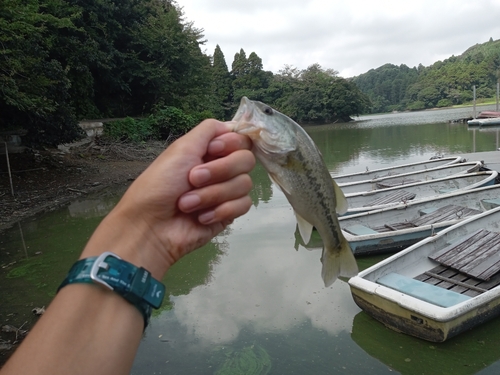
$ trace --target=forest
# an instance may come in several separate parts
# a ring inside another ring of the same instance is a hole
[[[487,43],[473,45],[459,56],[453,56],[443,61],[439,61],[428,67],[421,66],[410,68],[405,65],[386,64],[376,69],[371,70],[352,79],[362,92],[368,96],[371,102],[371,112],[375,113],[408,110],[421,110],[431,108],[445,107],[467,103],[473,101],[473,86],[476,86],[476,95],[477,99],[486,98],[492,98],[496,96],[496,86],[500,76],[500,40],[490,39]]]
[[[23,138],[27,143],[54,145],[75,140],[83,134],[77,125],[81,119],[124,118],[105,129],[111,136],[139,141],[151,138],[166,138],[184,133],[204,118],[213,117],[223,120],[231,118],[242,96],[268,103],[301,123],[327,123],[349,120],[351,116],[368,111],[369,100],[353,83],[339,76],[336,71],[313,64],[304,71],[286,66],[277,74],[264,70],[261,58],[253,51],[247,56],[243,48],[236,54],[230,70],[218,45],[211,57],[202,52],[204,41],[203,30],[186,20],[181,8],[174,0],[72,0],[3,0],[0,4],[0,80],[0,131],[22,129],[25,133]]]
[[[472,86],[476,85],[478,98],[494,96],[500,63],[500,40],[473,46],[461,55],[437,62],[431,66],[410,67],[387,64],[352,78],[341,78],[336,70],[314,63],[302,70],[286,64],[276,73],[264,70],[262,60],[254,50],[248,54],[242,49],[234,56],[231,67],[227,67],[225,55],[218,45],[210,56],[202,51],[205,41],[202,29],[187,20],[179,4],[173,0],[71,0],[1,0],[0,8],[0,133],[22,132],[24,141],[30,144],[55,145],[75,140],[83,135],[77,123],[84,119],[118,118],[123,119],[105,125],[107,135],[120,139],[139,141],[150,139],[164,139],[182,134],[209,116],[224,120],[232,118],[242,96],[265,102],[302,124],[324,124],[349,120],[358,114],[433,108],[464,103],[472,99]]]

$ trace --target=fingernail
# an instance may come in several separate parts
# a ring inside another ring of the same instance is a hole
[[[201,201],[200,197],[196,194],[186,194],[179,199],[179,204],[178,202],[179,208],[180,208],[184,211],[189,211],[195,209],[201,202]]]
[[[208,224],[212,222],[212,221],[215,217],[215,211],[209,211],[199,215],[198,220],[203,224]]]
[[[209,170],[204,168],[199,168],[201,169],[196,169],[191,172],[191,182],[196,186],[197,186],[201,185],[209,181],[211,177],[211,174]]]
[[[208,153],[213,154],[215,154],[219,153],[223,151],[225,147],[225,143],[223,141],[219,140],[215,140],[211,142],[208,147]]]

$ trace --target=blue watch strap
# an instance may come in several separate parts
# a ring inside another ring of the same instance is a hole
[[[79,260],[72,267],[67,276],[58,289],[58,291],[66,285],[74,283],[93,283],[100,284],[109,289],[114,291],[131,303],[143,314],[146,329],[153,308],[159,308],[165,295],[165,287],[163,284],[152,277],[149,271],[125,261],[116,255],[110,252],[105,252],[99,256]]]

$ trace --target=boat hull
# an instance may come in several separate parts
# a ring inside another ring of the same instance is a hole
[[[426,237],[443,230],[461,221],[465,220],[468,216],[486,211],[495,207],[500,196],[500,185],[494,185],[471,190],[461,191],[410,202],[378,210],[340,217],[339,222],[344,235],[350,245],[355,256],[379,254],[399,251],[417,242]],[[445,209],[453,206],[455,211]]]
[[[354,302],[363,310],[375,319],[389,328],[395,331],[433,342],[443,342],[461,333],[471,329],[490,320],[500,316],[500,299],[489,302],[477,307],[465,314],[453,318],[447,321],[440,321],[407,309],[394,302],[387,300],[382,300],[377,296],[351,286],[351,291]]]
[[[500,316],[500,286],[495,287],[483,293],[456,304],[445,307],[441,307],[410,295],[402,291],[382,285],[376,281],[390,273],[397,272],[413,277],[434,267],[437,263],[427,257],[480,228],[487,227],[499,232],[500,206],[489,211],[464,221],[457,225],[449,228],[436,236],[427,238],[411,247],[363,271],[357,276],[350,279],[349,284],[354,301],[364,311],[375,319],[391,329],[400,332],[432,342],[442,342],[490,320]]]
[[[494,171],[482,171],[456,176],[452,176],[400,186],[385,189],[381,189],[360,193],[346,195],[349,208],[344,215],[348,215],[381,209],[402,204],[409,201],[417,201],[432,196],[437,196],[462,190],[469,190],[485,186],[494,185],[498,176],[498,172]],[[413,198],[407,200],[408,196]]]

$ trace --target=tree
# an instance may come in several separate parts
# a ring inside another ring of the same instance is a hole
[[[232,85],[232,80],[225,59],[224,55],[218,44],[214,51],[212,67],[212,72],[213,90],[216,102],[220,108],[218,112],[213,112],[216,116],[222,119],[230,119],[232,108],[232,98],[233,94]]]
[[[216,108],[211,86],[211,59],[201,51],[200,46],[204,43],[202,31],[183,19],[182,10],[171,0],[123,0],[118,3],[112,0],[75,0],[68,4],[65,0],[6,0],[0,3],[0,80],[2,87],[0,94],[0,125],[28,128],[28,137],[38,142],[55,144],[72,140],[79,134],[76,120],[86,117],[109,116],[135,116],[148,113],[155,108],[165,105],[176,106],[187,112],[199,112]]]
[[[2,46],[0,53],[0,79],[2,90],[0,90],[0,126],[5,127],[23,128],[27,130],[27,141],[53,144],[71,140],[78,136],[79,132],[71,105],[70,94],[71,83],[68,76],[66,67],[52,55],[52,51],[60,46],[60,35],[78,33],[72,21],[80,16],[74,8],[59,0],[52,0],[42,4],[35,0],[5,0],[0,3],[0,42]]]
[[[352,83],[338,76],[338,72],[332,69],[324,69],[318,64],[314,64],[299,73],[293,69],[287,69],[273,79],[289,83],[291,89],[286,91],[286,95],[278,100],[279,108],[300,123],[315,123],[320,124],[331,123],[339,120],[350,121],[350,116],[362,113],[369,104],[368,98]]]
[[[234,99],[238,102],[241,97],[246,96],[254,100],[258,100],[263,101],[270,82],[273,75],[272,72],[267,72],[263,70],[263,66],[262,59],[254,52],[251,53],[247,59],[246,54],[242,48],[239,53],[236,53],[233,61],[231,74],[233,78],[233,83],[232,81]]]

